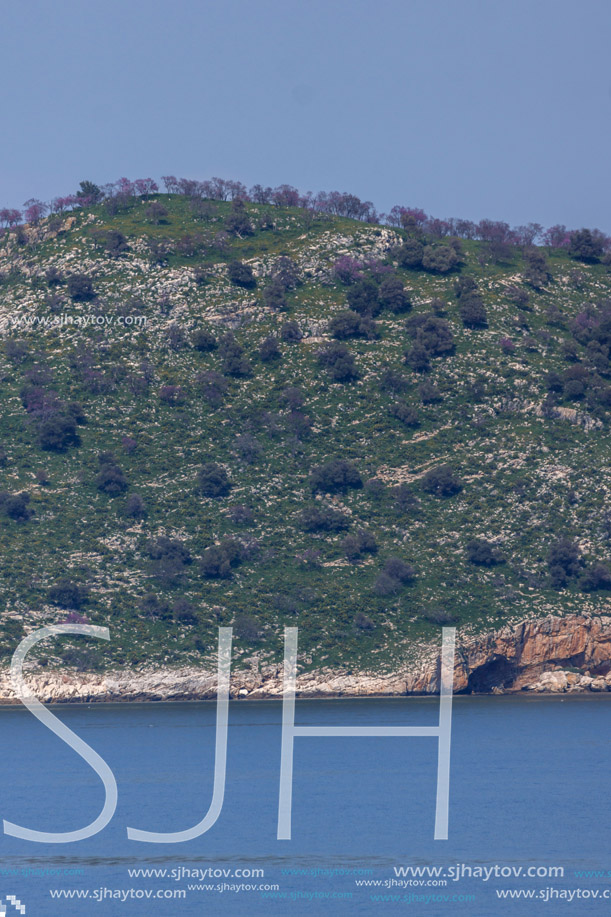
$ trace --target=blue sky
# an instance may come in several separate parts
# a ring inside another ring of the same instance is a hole
[[[0,39],[0,87],[4,133],[0,154],[0,206],[19,206],[29,197],[49,198],[74,191],[82,178],[104,183],[125,175],[131,178],[169,174],[203,179],[213,175],[272,185],[288,182],[304,190],[348,190],[386,210],[396,203],[418,206],[437,216],[504,219],[513,224],[531,221],[598,227],[611,233],[610,147],[611,133],[611,4],[606,0],[399,0],[102,0],[30,0],[20,4],[3,3]]]

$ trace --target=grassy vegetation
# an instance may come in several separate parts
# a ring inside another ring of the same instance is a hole
[[[217,625],[235,624],[240,654],[280,660],[283,625],[300,625],[300,647],[310,665],[389,668],[422,643],[436,638],[444,613],[467,633],[532,615],[604,610],[609,591],[582,592],[577,577],[565,589],[551,589],[546,560],[551,543],[563,534],[580,542],[584,567],[609,555],[609,486],[604,474],[609,451],[608,409],[590,389],[571,398],[557,392],[557,406],[577,413],[541,411],[549,375],[582,365],[604,388],[610,374],[572,334],[572,322],[585,306],[609,300],[610,270],[603,264],[578,264],[561,251],[546,251],[552,279],[538,290],[523,282],[524,254],[515,249],[497,264],[481,242],[463,241],[463,264],[447,275],[401,269],[395,258],[402,231],[260,205],[246,205],[254,232],[241,238],[223,232],[232,204],[211,202],[199,209],[177,196],[155,195],[167,213],[153,223],[148,202],[139,201],[112,215],[99,206],[42,222],[19,241],[13,231],[0,238],[0,320],[6,321],[0,358],[1,492],[29,494],[29,520],[0,515],[1,597],[0,649],[7,659],[20,636],[36,625],[63,621],[70,609],[49,603],[49,589],[64,577],[89,588],[88,600],[77,610],[92,623],[111,626],[111,645],[94,653],[104,665],[193,664],[214,651]],[[379,338],[348,340],[360,376],[355,382],[337,383],[319,363],[318,352],[328,339],[327,322],[346,306],[347,286],[336,279],[331,266],[343,255],[397,271],[410,292],[412,310],[401,316],[384,309],[376,319]],[[39,446],[40,419],[25,410],[21,392],[29,384],[54,393],[63,402],[81,404],[88,422],[78,427],[81,444],[59,453]],[[410,315],[429,312],[433,298],[454,336],[455,353],[432,360],[429,373],[414,373],[403,360],[413,340],[405,325]],[[356,465],[365,486],[329,495],[311,493],[310,469],[336,457]],[[219,349],[203,353],[192,346],[197,328],[208,328],[218,338],[231,329],[251,364],[250,376],[227,376]],[[294,260],[301,283],[287,291],[287,312],[266,307],[261,294],[280,255]],[[458,275],[475,278],[488,314],[487,328],[464,328],[453,286]],[[228,578],[206,578],[199,563],[206,549],[228,538],[240,540],[245,555]],[[304,532],[299,514],[310,504],[333,506],[348,516],[346,530]],[[464,484],[460,493],[443,498],[422,490],[424,471],[448,463]],[[399,557],[416,569],[415,581],[388,595],[374,585],[389,557]],[[223,465],[233,486],[226,497],[206,497],[198,486],[198,472],[206,461]],[[129,485],[115,496],[100,490],[96,482],[102,452],[112,452]],[[185,543],[193,562],[168,566],[151,557],[150,543],[162,535]],[[115,323],[99,326],[15,325],[20,317],[107,315]],[[469,563],[465,547],[472,538],[493,540],[506,561],[490,568]],[[351,563],[341,547],[344,537],[361,529],[373,534],[379,550]],[[258,281],[254,290],[236,286],[227,279],[227,263],[237,258],[251,264]],[[91,276],[96,299],[79,302],[69,297],[67,278],[76,272]],[[407,427],[388,410],[397,399],[416,409],[420,425]],[[214,371],[226,380],[219,404],[211,403],[202,374]],[[258,348],[270,333],[280,336],[281,359],[262,362]],[[393,396],[381,383],[388,368],[403,376],[405,390]],[[111,229],[125,236],[129,249],[113,257],[105,242]],[[301,388],[304,402],[297,417],[284,396],[288,387]],[[283,342],[280,329],[293,319],[303,335],[299,342]],[[131,495],[141,496],[147,516],[134,519],[126,510]],[[153,592],[169,611],[145,612],[142,599]],[[146,316],[146,326],[117,324],[118,316]],[[516,306],[511,286],[528,292],[529,302]],[[422,384],[434,384],[439,394],[422,402]],[[52,666],[62,658],[58,646],[44,649]],[[251,520],[235,521],[235,506],[247,506]],[[195,613],[181,617],[175,606],[182,597]],[[61,282],[50,287],[46,272],[56,267]]]

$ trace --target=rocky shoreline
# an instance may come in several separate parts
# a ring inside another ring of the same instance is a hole
[[[611,691],[611,616],[591,616],[571,615],[529,620],[462,641],[457,633],[454,679],[454,693],[496,694],[537,693],[599,693]],[[73,703],[178,701],[216,698],[216,672],[196,666],[142,671],[80,672],[54,672],[38,669],[26,670],[26,679],[35,695],[44,703]],[[380,697],[435,694],[439,689],[439,646],[432,646],[417,664],[386,674],[363,672],[351,673],[327,669],[300,674],[297,678],[297,694],[301,697]],[[230,696],[236,699],[280,698],[283,690],[282,666],[262,665],[254,658],[249,670],[232,670]],[[0,671],[0,704],[19,704],[12,689],[9,670]]]

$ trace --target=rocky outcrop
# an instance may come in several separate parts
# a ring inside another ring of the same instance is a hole
[[[611,617],[570,615],[562,618],[550,616],[542,619],[529,620],[474,639],[459,647],[456,658],[455,691],[487,692],[496,686],[504,690],[521,690],[536,682],[544,671],[558,667],[571,667],[604,675],[611,670]]]
[[[528,686],[528,690],[541,693],[551,693],[555,694],[566,693],[583,693],[588,691],[600,693],[611,691],[611,671],[605,676],[600,675],[594,678],[587,674],[581,675],[572,671],[567,672],[559,670],[544,672],[538,681]]]
[[[530,691],[549,693],[602,692],[611,691],[611,617],[571,616],[529,620],[462,641],[458,631],[454,675],[454,693],[500,693]],[[42,702],[104,702],[212,699],[216,696],[216,674],[208,668],[184,667],[175,669],[97,673],[73,673],[33,670],[27,674],[27,683]],[[387,674],[323,669],[298,675],[297,693],[302,697],[347,696],[381,696],[436,693],[439,689],[439,646],[431,646],[417,664],[407,665]],[[283,689],[282,666],[259,665],[255,659],[249,671],[233,670],[231,681],[231,696],[235,698],[280,697]],[[8,670],[0,672],[0,703],[16,703]]]

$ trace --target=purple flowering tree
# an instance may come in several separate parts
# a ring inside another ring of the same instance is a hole
[[[24,203],[24,214],[26,222],[33,225],[37,224],[46,214],[48,211],[48,205],[37,199],[30,199]]]
[[[0,224],[6,227],[11,227],[16,225],[21,221],[22,215],[21,211],[16,209],[6,208],[1,210],[0,211]]]

